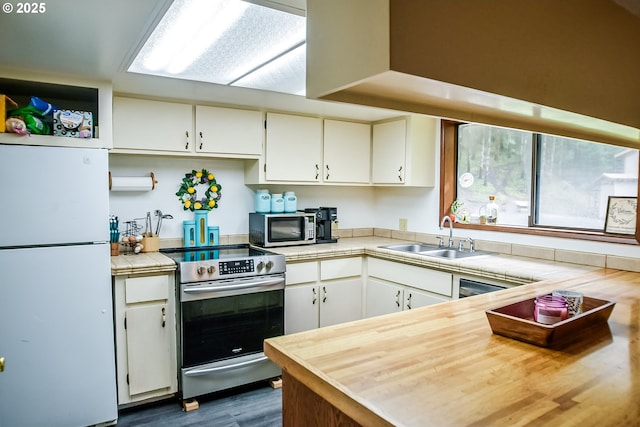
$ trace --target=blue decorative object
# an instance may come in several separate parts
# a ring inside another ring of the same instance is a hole
[[[209,244],[215,246],[219,245],[219,226],[209,226],[208,229],[209,240]]]
[[[205,246],[209,246],[208,221],[208,211],[204,210],[194,210],[195,218],[195,247]]]
[[[184,220],[183,223],[183,247],[195,247],[195,220]]]

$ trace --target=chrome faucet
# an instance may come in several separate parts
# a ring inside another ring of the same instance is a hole
[[[452,234],[453,232],[453,227],[451,219],[449,216],[444,216],[440,224],[440,230],[443,230],[445,222],[448,221],[449,223],[449,239],[448,244],[449,248],[453,248],[454,246],[454,242]]]
[[[471,237],[467,237],[467,238],[459,240],[459,245],[458,249],[459,251],[463,251],[464,249],[464,244],[465,242],[469,243],[469,252],[472,253],[475,251],[474,246],[474,241]]]

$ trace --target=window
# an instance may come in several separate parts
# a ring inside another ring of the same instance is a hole
[[[470,223],[479,222],[479,217],[492,194],[499,207],[498,225],[503,232],[505,228],[530,229],[599,233],[603,232],[608,196],[638,196],[638,150],[605,144],[476,124],[465,124],[443,121],[443,164],[442,213],[446,213],[455,199],[462,203],[463,214]]]
[[[499,207],[499,224],[527,226],[532,185],[531,175],[533,135],[532,133],[474,124],[465,124],[458,127],[458,152],[457,165],[458,169],[457,198],[467,210],[469,215],[479,214],[482,207],[488,203],[490,194],[494,196]]]

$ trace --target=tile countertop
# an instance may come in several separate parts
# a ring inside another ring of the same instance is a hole
[[[165,272],[175,271],[177,267],[174,261],[170,258],[158,252],[148,252],[150,253],[130,254],[123,254],[111,257],[111,271],[113,276],[133,274],[139,274]]]
[[[460,274],[474,275],[491,279],[504,280],[517,284],[521,284],[572,276],[599,269],[600,267],[503,254],[482,255],[474,257],[452,260],[435,258],[383,249],[378,246],[406,243],[412,241],[378,237],[341,238],[337,243],[320,244],[273,248],[268,250],[286,255],[287,262],[313,261],[332,258],[364,255]],[[112,275],[140,274],[175,270],[176,266],[170,258],[156,252],[131,255],[122,255],[111,257]]]
[[[288,247],[269,249],[274,252],[285,254],[287,262],[310,261],[349,256],[363,255],[425,267],[447,271],[456,274],[464,274],[506,281],[516,284],[522,284],[557,278],[568,277],[591,271],[597,270],[601,267],[502,254],[479,255],[474,257],[450,260],[430,257],[414,254],[395,251],[378,247],[393,244],[416,243],[412,241],[378,237],[357,237],[355,238],[344,238],[335,243]]]

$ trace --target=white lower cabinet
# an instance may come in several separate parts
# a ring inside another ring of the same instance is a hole
[[[285,296],[285,334],[289,334],[350,321],[362,319],[362,257],[357,257],[287,264]]]
[[[371,317],[444,302],[452,299],[452,274],[445,272],[369,257],[367,266],[368,276],[366,282],[365,317]]]
[[[171,395],[177,392],[177,367],[174,272],[167,274],[114,276],[116,356],[117,361],[118,401],[119,405],[123,405]]]

